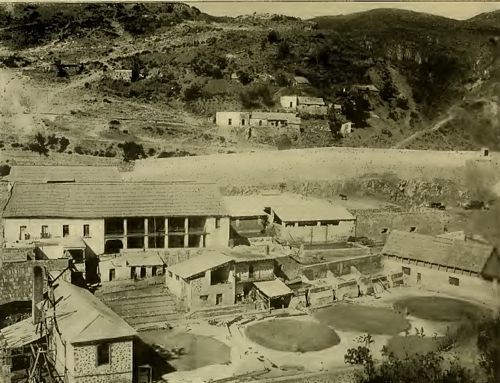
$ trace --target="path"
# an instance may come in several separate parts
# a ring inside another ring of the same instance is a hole
[[[431,128],[419,131],[414,133],[408,137],[399,142],[391,147],[394,149],[400,149],[406,147],[410,143],[423,136],[429,133],[437,131],[449,122],[455,117],[455,108],[453,105],[448,111],[446,117],[440,120]]]

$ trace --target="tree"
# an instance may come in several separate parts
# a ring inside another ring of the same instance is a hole
[[[291,52],[291,49],[287,41],[283,41],[279,44],[277,58],[281,60],[285,59],[290,56]]]
[[[348,350],[345,359],[346,364],[362,365],[364,371],[357,376],[357,383],[405,383],[409,382],[416,383],[472,383],[477,381],[470,371],[463,367],[453,360],[445,367],[444,358],[437,352],[431,352],[423,354],[418,354],[408,355],[402,359],[398,358],[394,353],[388,351],[385,346],[382,350],[383,360],[379,363],[375,363],[370,347],[373,341],[370,335],[366,335],[357,339],[360,346]]]
[[[183,99],[187,102],[195,100],[201,97],[202,93],[202,89],[201,85],[197,84],[193,84],[184,89]]]
[[[42,155],[48,156],[49,149],[47,147],[46,139],[40,132],[35,135],[35,142],[29,144],[28,146],[30,150],[40,154],[40,155],[44,154]]]
[[[4,164],[0,165],[0,175],[1,177],[6,176],[10,174],[11,167],[7,164]]]
[[[131,141],[132,142],[126,142],[122,144],[117,145],[122,148],[123,152],[123,158],[125,162],[136,160],[140,158],[146,158],[147,156],[142,145]]]
[[[252,79],[250,75],[246,72],[242,70],[239,70],[237,73],[239,81],[244,85],[247,85],[252,82]]]
[[[276,43],[280,40],[278,32],[274,31],[276,30],[272,30],[268,33],[267,37],[267,41],[272,44]]]
[[[488,383],[495,383],[500,382],[500,314],[498,314],[493,320],[485,320],[479,324],[479,331],[477,339],[477,345],[480,352],[480,365],[486,373]]]
[[[67,138],[63,136],[59,139],[59,143],[60,149],[59,147],[59,152],[64,152],[68,146],[70,142]]]

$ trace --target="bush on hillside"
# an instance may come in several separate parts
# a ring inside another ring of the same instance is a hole
[[[240,100],[243,107],[247,109],[251,109],[259,106],[263,104],[264,105],[269,107],[274,105],[274,101],[270,90],[268,86],[261,84],[253,87],[240,93]]]
[[[274,30],[272,30],[268,33],[267,37],[267,41],[272,44],[274,44],[280,41],[280,38],[278,32]]]
[[[193,84],[184,89],[183,95],[183,99],[186,103],[187,102],[193,101],[199,99],[202,95],[202,86],[198,84]]]
[[[10,174],[11,167],[10,166],[6,164],[2,164],[1,166],[0,164],[0,175],[1,177],[6,176]]]
[[[131,141],[130,142],[126,142],[122,144],[118,144],[118,147],[121,147],[123,151],[123,158],[125,162],[133,161],[138,159],[141,158],[146,158],[147,156],[142,145]]]

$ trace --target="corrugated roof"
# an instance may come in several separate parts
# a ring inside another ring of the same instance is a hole
[[[275,279],[275,280],[259,282],[254,282],[255,287],[265,295],[270,298],[278,297],[293,294],[293,291],[284,283],[280,279]]]
[[[355,220],[355,217],[342,206],[334,205],[326,201],[295,198],[292,199],[276,199],[271,206],[273,210],[282,221],[287,222],[316,221],[341,220]]]
[[[230,257],[221,253],[215,253],[211,254],[204,254],[197,256],[191,258],[185,261],[176,264],[169,267],[168,270],[174,274],[184,279],[188,279],[194,276],[204,272],[223,265],[232,261],[233,259]]]
[[[413,260],[436,264],[449,267],[458,268],[463,270],[481,273],[487,262],[494,250],[493,246],[465,241],[438,237],[394,230],[390,234],[386,242],[382,251],[383,254],[405,258]]]
[[[13,324],[0,330],[0,347],[5,347],[8,349],[12,349],[19,348],[34,342],[38,340],[42,337],[43,333],[42,328],[40,328],[40,331],[37,331],[37,326],[33,324],[33,320],[31,317]]]
[[[138,333],[120,317],[90,292],[62,280],[58,280],[58,287],[54,290],[54,294],[56,301],[62,297],[62,299],[56,306],[56,313],[57,323],[64,339],[73,344],[93,343],[99,341],[119,339],[131,339]]]
[[[39,182],[62,181],[87,182],[97,182],[101,181],[114,182],[122,181],[122,174],[117,167],[111,166],[38,166],[34,165],[30,166],[12,166],[10,173],[6,178],[9,182]]]
[[[174,183],[139,183],[126,182],[122,183],[64,183],[48,184],[44,183],[32,184],[15,184],[10,198],[5,208],[3,216],[7,218],[18,217],[53,217],[88,218],[150,216],[223,216],[227,215],[220,192],[215,184],[208,184],[184,182]]]
[[[319,105],[324,106],[325,104],[323,98],[311,97],[305,97],[299,96],[298,99],[298,103],[304,105]]]

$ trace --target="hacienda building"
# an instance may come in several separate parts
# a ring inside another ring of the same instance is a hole
[[[229,242],[229,218],[219,191],[215,184],[189,182],[147,183],[119,182],[121,183],[15,183],[3,213],[3,224],[5,247],[17,247],[31,242],[43,249],[44,242],[67,242],[70,237],[87,249],[84,254],[90,252],[97,255],[122,252],[128,249],[209,248],[227,247]]]

